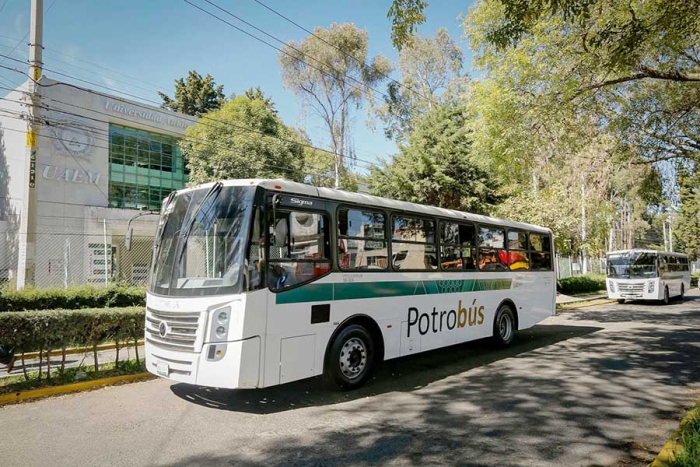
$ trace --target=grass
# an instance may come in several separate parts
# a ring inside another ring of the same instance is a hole
[[[48,387],[59,386],[79,382],[124,375],[140,373],[145,371],[144,361],[128,360],[130,361],[121,362],[116,367],[114,362],[106,363],[99,366],[99,370],[96,372],[93,366],[70,368],[63,371],[52,371],[51,378],[47,380],[44,373],[39,380],[37,372],[29,374],[29,380],[25,380],[24,376],[14,376],[0,379],[0,395],[37,389]],[[85,377],[76,380],[76,376],[79,371],[85,372]]]
[[[585,296],[603,294],[607,294],[607,290],[606,289],[602,289],[597,291],[587,292],[577,293],[569,295],[570,296],[574,297]]]
[[[684,424],[681,426],[679,438],[676,449],[674,450],[673,457],[668,463],[668,467],[700,467],[700,405],[691,412],[691,414]]]

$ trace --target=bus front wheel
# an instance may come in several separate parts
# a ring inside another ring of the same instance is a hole
[[[668,286],[667,285],[664,289],[664,292],[663,303],[667,305],[670,303],[670,298]]]
[[[616,301],[620,304],[624,304],[626,300],[624,299],[619,299]]]
[[[685,293],[684,284],[681,285],[680,300],[683,300],[685,295]]]
[[[341,388],[349,390],[361,387],[366,381],[373,367],[375,351],[375,345],[369,332],[361,325],[353,324],[343,329],[335,338],[331,346],[326,366],[326,378]]]
[[[494,320],[493,337],[496,343],[501,346],[507,346],[512,342],[515,332],[515,320],[513,311],[508,304],[503,304],[498,310]]]

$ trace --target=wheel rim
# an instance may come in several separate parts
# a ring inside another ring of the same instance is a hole
[[[351,338],[346,341],[341,349],[339,361],[340,370],[348,379],[356,379],[361,375],[367,364],[367,351],[365,343],[360,338]]]
[[[500,316],[498,324],[499,334],[502,340],[506,342],[510,340],[513,330],[513,325],[511,317],[508,312],[503,312]]]

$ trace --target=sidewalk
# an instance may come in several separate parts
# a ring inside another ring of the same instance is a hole
[[[73,368],[81,366],[86,367],[91,367],[94,365],[93,352],[90,350],[84,353],[72,354],[66,355],[65,368]],[[19,376],[23,374],[22,363],[18,354],[12,370],[8,375],[7,369],[7,365],[0,363],[0,379],[12,376]],[[98,360],[99,364],[110,363],[115,361],[116,357],[116,349],[98,351]],[[136,358],[136,354],[132,345],[128,349],[124,348],[120,349],[119,357],[120,361],[123,361]],[[39,358],[25,359],[26,366],[28,372],[37,372],[39,368]],[[61,355],[54,355],[50,357],[52,374],[60,368],[61,362]],[[139,346],[139,358],[143,360],[145,355],[144,346]],[[41,366],[44,373],[46,369],[46,359],[44,358]]]
[[[597,294],[589,295],[573,296],[569,296],[561,294],[557,294],[556,299],[556,304],[563,304],[576,302],[596,300],[601,299],[606,299],[608,294]]]

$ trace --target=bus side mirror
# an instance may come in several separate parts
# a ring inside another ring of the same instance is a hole
[[[129,227],[128,228],[125,237],[125,247],[127,251],[131,251],[131,247],[133,232],[133,228]]]

